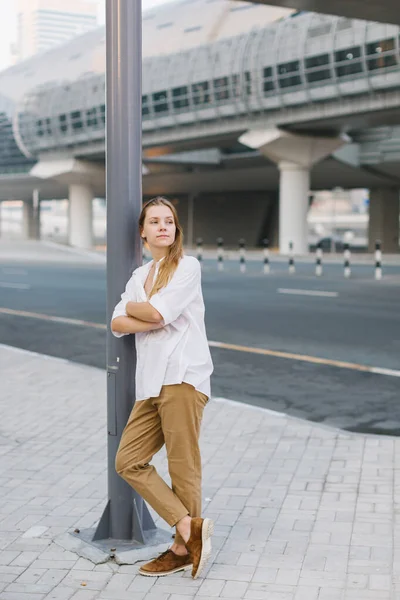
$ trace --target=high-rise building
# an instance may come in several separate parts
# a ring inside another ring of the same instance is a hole
[[[23,60],[39,52],[43,51],[68,40],[97,26],[97,16],[98,2],[86,0],[19,0],[18,11],[18,39],[16,51],[16,60]]]

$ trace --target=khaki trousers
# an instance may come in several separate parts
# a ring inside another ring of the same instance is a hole
[[[136,402],[122,434],[116,458],[116,472],[137,491],[170,526],[174,526],[180,520],[187,515],[194,517],[201,516],[201,459],[199,445],[200,429],[204,407],[208,400],[207,396],[199,392],[191,385],[184,383],[173,385],[163,386],[159,397]],[[168,467],[172,485],[172,490],[158,474],[154,466],[149,464],[152,458],[162,447],[165,442],[167,453]],[[177,532],[175,540],[178,544],[184,544],[181,537]]]

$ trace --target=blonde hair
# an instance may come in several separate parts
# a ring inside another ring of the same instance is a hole
[[[176,228],[175,239],[173,243],[168,249],[167,254],[161,263],[156,281],[153,283],[153,287],[150,293],[149,298],[158,292],[168,284],[174,274],[183,255],[183,230],[180,224],[177,212],[173,204],[167,199],[161,196],[157,196],[149,201],[143,207],[139,219],[139,228],[140,234],[142,234],[147,211],[151,206],[167,206],[172,212]]]

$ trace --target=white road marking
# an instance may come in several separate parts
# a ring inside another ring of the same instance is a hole
[[[3,266],[2,271],[4,274],[13,275],[18,275],[25,276],[27,275],[27,271],[23,269],[19,268],[8,267],[4,267]]]
[[[276,292],[281,294],[298,295],[310,296],[331,297],[337,297],[339,296],[338,292],[333,292],[314,290],[307,290],[297,289],[287,288],[289,289],[283,288],[278,288]]]
[[[221,342],[209,341],[209,346],[223,349],[250,353],[286,359],[294,360],[316,364],[352,370],[396,377],[400,377],[400,371],[378,367],[376,367],[343,361],[312,356],[260,348],[249,347],[225,343]]]
[[[106,330],[106,325],[104,324],[75,319],[68,318],[25,311],[17,310],[6,308],[0,308],[0,314],[6,314],[12,316],[17,316],[37,319],[40,320],[55,322],[72,325],[82,326]]]
[[[209,341],[208,345],[215,348],[261,355],[293,360],[315,364],[364,372],[395,377],[400,377],[400,370],[388,369],[381,367],[376,367],[354,363],[325,358],[261,348],[244,346],[214,341]],[[0,307],[0,314],[25,317],[30,318],[92,328],[106,330],[106,325],[101,323],[90,322],[82,320],[60,317]]]
[[[0,288],[4,288],[17,289],[24,290],[31,289],[31,285],[30,284],[18,283],[4,282],[0,282]]]

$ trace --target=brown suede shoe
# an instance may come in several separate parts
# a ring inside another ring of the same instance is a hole
[[[192,576],[195,580],[200,575],[210,557],[212,548],[211,541],[211,537],[214,531],[214,524],[212,520],[208,518],[204,519],[197,517],[191,519],[191,529],[189,541],[185,545],[190,553],[193,563]]]
[[[169,575],[178,572],[178,571],[191,569],[193,565],[190,554],[182,556],[175,554],[172,550],[168,549],[150,562],[140,567],[138,573],[145,576],[152,577],[159,577]]]

